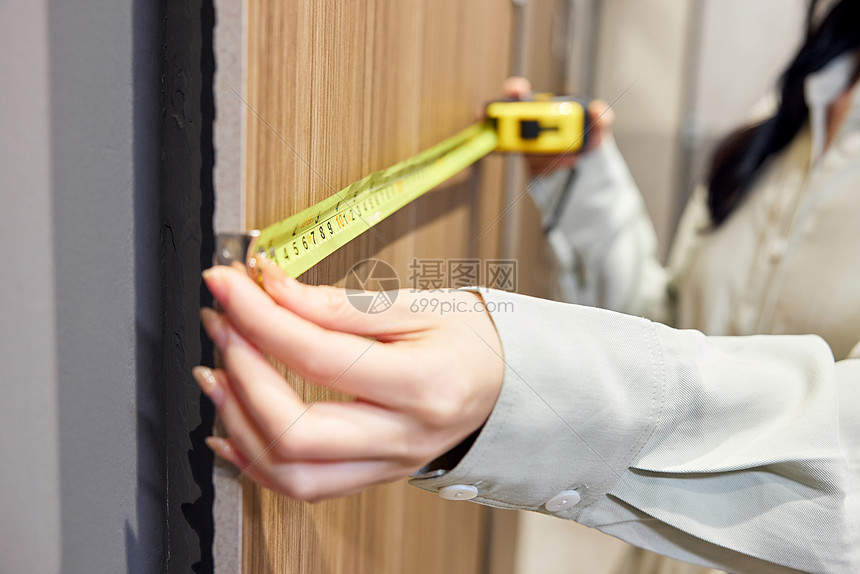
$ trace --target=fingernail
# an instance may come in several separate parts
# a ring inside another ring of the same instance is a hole
[[[247,267],[248,273],[257,284],[262,284],[263,280],[263,273],[265,261],[266,260],[265,255],[261,253],[257,253],[249,258]]]
[[[264,258],[260,258],[257,266],[262,277],[264,286],[272,286],[283,289],[292,289],[299,283],[295,279],[286,274],[274,261]]]
[[[219,347],[223,347],[226,342],[227,331],[223,317],[211,308],[205,307],[201,309],[201,320],[208,335]]]
[[[222,304],[226,304],[227,300],[227,290],[225,274],[226,267],[220,266],[214,266],[203,271],[202,276],[209,290],[215,298]]]
[[[223,403],[224,391],[214,373],[210,368],[203,366],[197,366],[192,369],[192,373],[202,390],[210,399],[217,408]]]
[[[233,454],[233,450],[229,442],[221,437],[209,436],[204,439],[206,444],[216,455],[233,463],[234,458]]]

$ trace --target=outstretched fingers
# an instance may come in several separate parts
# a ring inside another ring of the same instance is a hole
[[[257,483],[271,490],[278,490],[279,486],[274,479],[265,472],[263,466],[258,464],[252,464],[249,458],[237,447],[232,439],[227,437],[211,436],[206,438],[206,444],[216,455],[232,464],[240,470],[243,475],[247,476]]]
[[[464,291],[439,295],[439,309],[413,309],[415,299],[404,298],[391,313],[364,314],[348,305],[341,290],[304,286],[283,276],[280,271],[263,267],[263,289],[241,270],[217,266],[203,276],[222,309],[202,311],[203,324],[219,350],[224,370],[195,370],[195,375],[218,409],[230,437],[209,440],[215,451],[265,486],[310,501],[342,495],[406,475],[461,441],[487,418],[497,396],[503,374],[500,343],[487,313],[468,312],[481,297]],[[304,401],[269,360],[272,356],[294,372],[318,385]],[[329,391],[338,391],[357,397],[354,402],[330,400]]]
[[[283,432],[284,420],[294,420],[306,410],[306,406],[291,387],[258,350],[248,344],[244,339],[237,335],[221,316],[211,310],[207,309],[202,313],[204,326],[212,338],[217,341],[224,367],[229,374],[230,385],[222,381],[224,407],[219,406],[217,402],[213,399],[220,412],[231,406],[230,398],[233,393],[237,395],[243,407],[252,414],[257,427],[266,441],[270,442]]]
[[[378,312],[366,312],[357,308],[349,296],[346,289],[329,286],[317,286],[304,284],[290,277],[272,261],[265,258],[257,258],[255,270],[262,279],[261,284],[274,301],[301,317],[327,329],[365,336],[376,336],[383,332],[390,338],[400,331],[390,331],[393,324],[400,330],[414,323],[414,316],[406,312],[406,307],[402,305],[381,305],[382,310]],[[396,300],[398,291],[389,292],[369,292],[372,296]]]
[[[237,396],[245,411],[251,413],[255,424],[268,444],[277,442],[276,449],[281,456],[298,459],[346,458],[367,455],[371,456],[402,457],[408,455],[407,434],[402,414],[379,405],[397,405],[408,400],[391,385],[375,383],[385,378],[373,369],[384,369],[383,359],[373,356],[375,342],[360,338],[356,338],[367,346],[366,359],[360,356],[351,369],[344,370],[317,390],[310,403],[304,403],[262,353],[240,334],[218,312],[208,309],[203,311],[204,325],[210,335],[218,344],[230,383],[229,391]],[[344,391],[355,395],[378,396],[374,403],[327,403],[329,390]],[[370,366],[363,364],[365,359]]]
[[[210,437],[207,441],[208,446],[220,457],[230,462],[254,480],[270,488],[276,488],[276,482],[270,471],[272,458],[269,454],[268,441],[237,399],[231,387],[227,374],[222,370],[199,366],[193,369],[194,376],[203,391],[213,402],[218,409],[221,420],[228,433],[228,437]]]
[[[372,406],[337,403],[322,403],[309,406],[305,412],[309,413],[314,405],[319,409],[315,416],[327,419],[323,427],[309,418],[305,421],[284,419],[284,430],[274,435],[260,430],[257,422],[250,417],[235,392],[235,384],[225,371],[201,366],[192,370],[203,391],[216,403],[228,437],[210,437],[206,442],[216,454],[234,465],[251,478],[270,488],[283,491],[286,485],[293,484],[292,490],[302,498],[311,498],[306,479],[311,475],[327,476],[331,479],[337,478],[335,469],[352,468],[361,472],[349,478],[349,483],[323,485],[318,492],[337,493],[349,488],[359,488],[373,482],[384,481],[395,475],[380,471],[384,469],[409,469],[420,466],[420,460],[404,456],[393,456],[388,444],[403,442],[404,428],[400,421],[393,421],[389,426],[379,424],[380,412],[367,412],[362,416],[360,411]],[[330,424],[339,419],[350,421],[345,425]],[[353,406],[359,411],[358,418],[352,416]],[[354,440],[363,435],[362,441]]]
[[[249,278],[236,270],[225,267],[214,267],[207,276],[207,283],[222,306],[228,327],[223,333],[237,332],[253,346],[274,357],[298,374],[324,387],[335,386],[340,391],[375,402],[386,404],[396,404],[398,389],[402,389],[401,383],[409,374],[410,365],[402,353],[383,344],[378,340],[388,333],[383,328],[374,339],[327,329],[301,317],[276,303]],[[228,342],[220,329],[213,329],[209,334],[220,347]],[[389,322],[387,329],[395,330],[397,322]],[[219,324],[211,319],[207,324],[214,327]]]

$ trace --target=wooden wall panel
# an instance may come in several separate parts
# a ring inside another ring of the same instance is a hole
[[[247,228],[259,228],[305,208],[361,177],[427,148],[474,122],[485,102],[496,96],[509,68],[510,0],[388,0],[346,1],[260,0],[247,3],[247,100],[249,105],[246,158]],[[484,567],[487,510],[475,505],[447,501],[397,482],[353,496],[312,505],[294,501],[244,482],[243,572],[247,573],[479,573]],[[490,158],[408,206],[307,272],[301,279],[310,283],[339,284],[353,263],[372,256],[392,264],[406,286],[411,258],[497,257],[503,225],[494,224],[475,245],[473,241],[502,210],[503,170],[500,158]],[[316,397],[320,390],[293,378],[289,379],[306,397]]]
[[[509,256],[517,260],[519,269],[518,292],[525,294],[554,299],[562,297],[557,287],[558,266],[555,257],[545,238],[540,214],[531,199],[528,190],[530,181],[522,164],[509,171],[509,202],[514,204],[509,213],[511,220],[507,227],[514,239],[509,242]],[[558,52],[559,22],[565,0],[530,0],[525,5],[522,14],[524,21],[522,53],[524,65],[523,75],[531,80],[535,92],[545,92],[562,93],[564,66],[560,64],[559,57],[565,55]]]

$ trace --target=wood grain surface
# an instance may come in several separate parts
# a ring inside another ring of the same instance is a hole
[[[260,0],[247,3],[247,101],[249,105],[246,148],[247,228],[259,228],[301,210],[367,174],[415,154],[476,121],[485,102],[497,96],[509,67],[511,15],[510,0],[416,0],[340,1]],[[479,573],[486,567],[488,511],[476,505],[446,501],[398,482],[342,499],[310,505],[285,498],[245,481],[243,488],[243,571],[247,574],[278,573]],[[408,287],[412,259],[498,258],[503,222],[493,222],[502,211],[503,159],[493,156],[411,204],[300,277],[313,284],[340,284],[352,264],[371,256],[394,266],[404,287]],[[307,399],[316,398],[320,389],[287,375]]]

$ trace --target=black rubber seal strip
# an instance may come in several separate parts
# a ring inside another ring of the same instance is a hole
[[[214,418],[214,407],[201,393],[190,373],[197,364],[213,365],[213,348],[202,332],[199,316],[201,305],[211,305],[211,298],[201,280],[201,270],[210,265],[214,246],[213,218],[214,204],[213,179],[214,154],[212,132],[215,109],[213,90],[214,68],[213,29],[215,18],[213,0],[163,0],[164,30],[162,92],[162,237],[164,317],[164,381],[165,467],[167,476],[165,541],[168,573],[209,573],[213,571],[212,545],[214,530],[212,511],[214,489],[212,481],[213,456],[203,439],[210,435]]]

